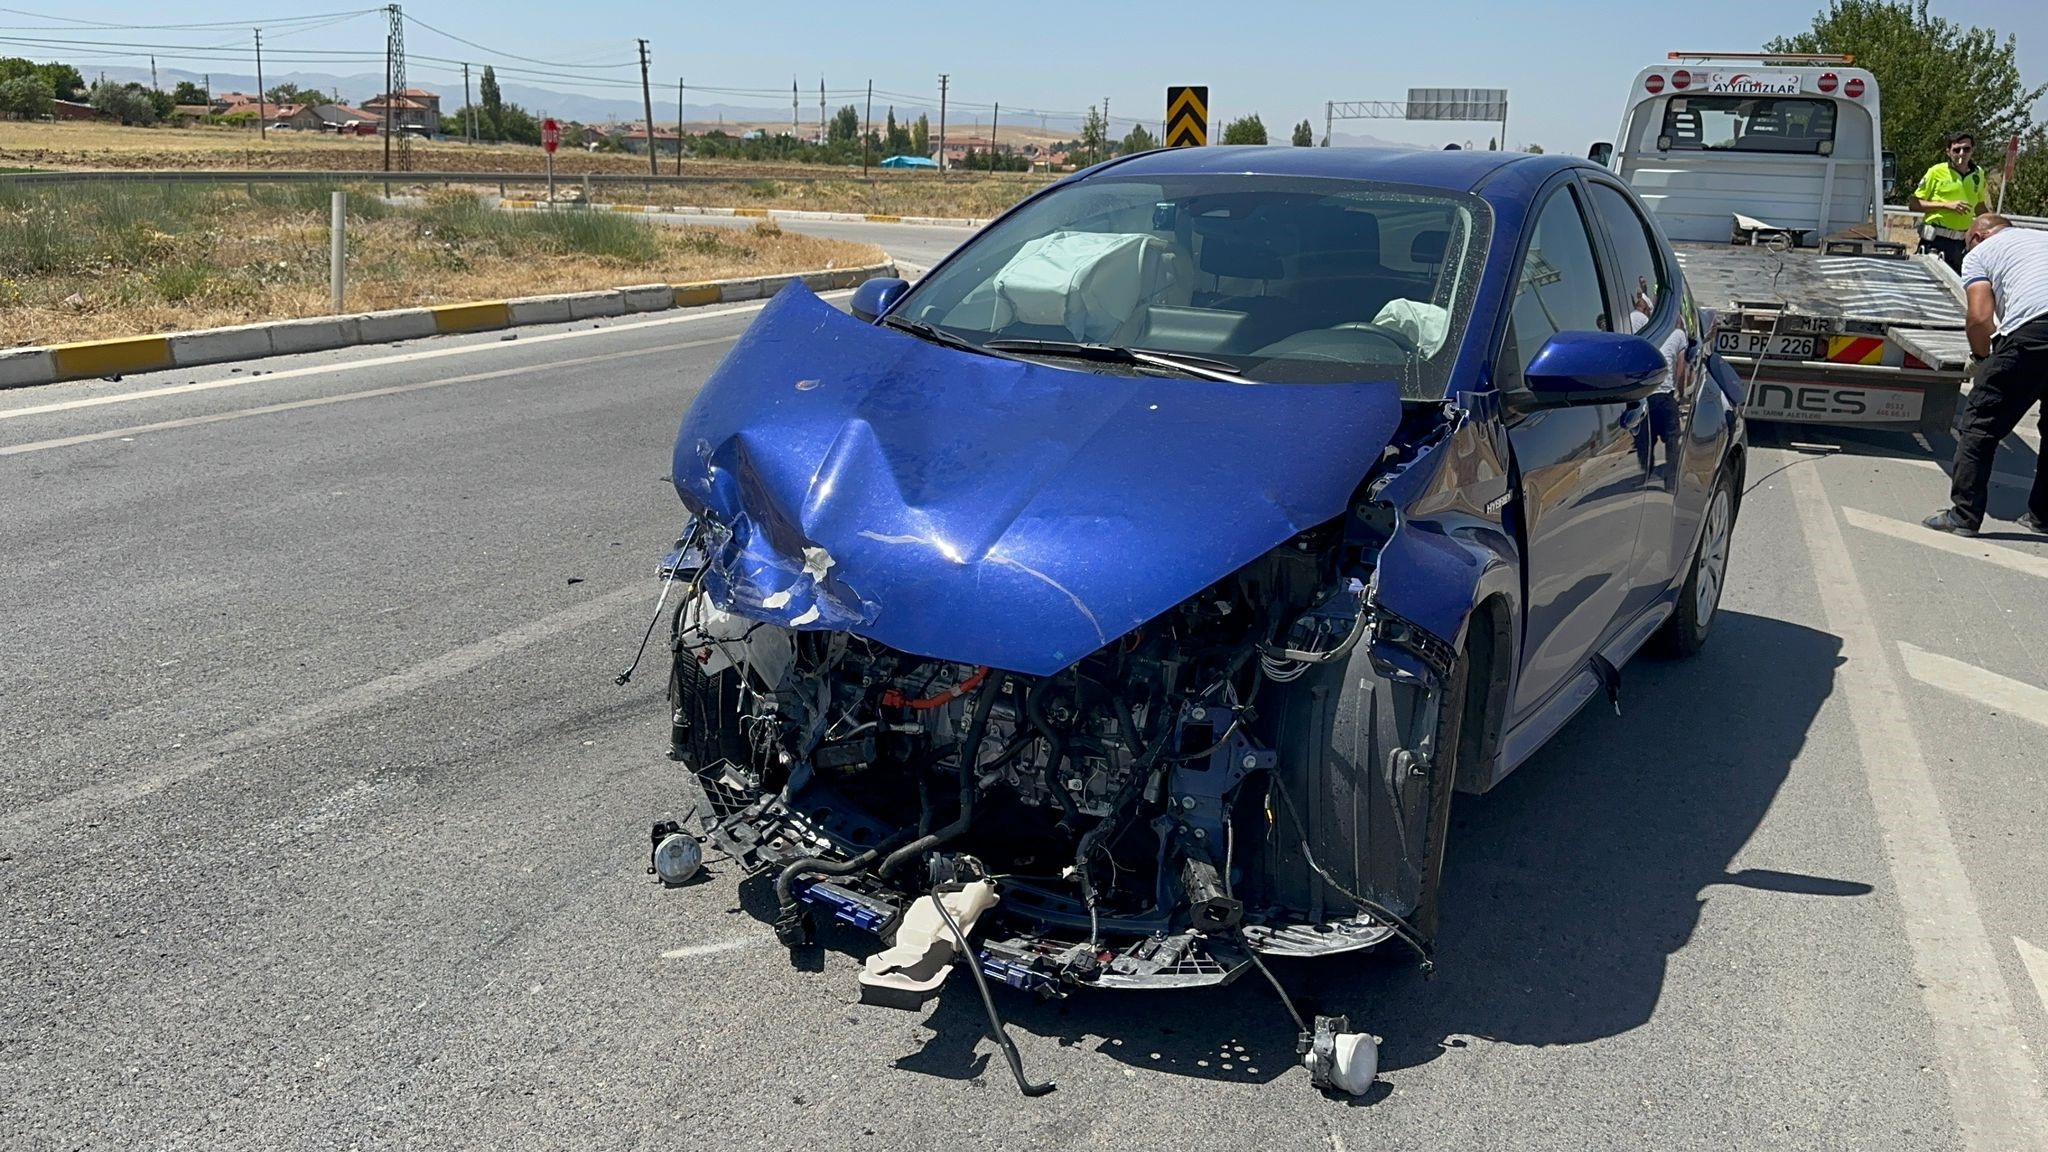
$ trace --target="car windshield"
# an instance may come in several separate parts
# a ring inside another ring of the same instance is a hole
[[[1441,399],[1476,295],[1490,226],[1490,210],[1475,196],[1379,182],[1238,174],[1099,178],[1054,190],[988,229],[909,294],[891,317],[929,325],[949,336],[1011,355],[1061,358],[1061,364],[1101,372],[1172,372],[1181,363],[1186,373],[1282,384],[1396,380],[1410,399]],[[1138,356],[1105,354],[1125,348]]]

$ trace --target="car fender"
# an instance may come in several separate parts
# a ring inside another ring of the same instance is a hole
[[[1515,515],[1509,446],[1500,418],[1499,394],[1465,392],[1448,402],[1446,426],[1408,461],[1369,489],[1369,501],[1393,509],[1395,526],[1379,554],[1370,591],[1377,620],[1371,651],[1383,676],[1442,683],[1464,646],[1473,612],[1491,597],[1504,600],[1514,638],[1520,635],[1522,595],[1521,551],[1508,517]]]

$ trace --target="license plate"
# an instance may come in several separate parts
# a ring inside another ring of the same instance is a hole
[[[1723,331],[1716,335],[1716,352],[1741,356],[1795,359],[1810,359],[1815,357],[1817,349],[1815,336],[1792,335],[1744,331]]]
[[[1779,383],[1767,380],[1755,383],[1744,410],[1751,419],[1838,424],[1875,423],[1889,424],[1919,422],[1926,393],[1914,389],[1853,385]]]

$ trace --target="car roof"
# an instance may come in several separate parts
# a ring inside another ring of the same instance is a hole
[[[1516,174],[1540,183],[1552,172],[1574,166],[1592,167],[1591,163],[1568,156],[1493,151],[1330,148],[1274,146],[1216,146],[1155,150],[1112,161],[1082,173],[1080,179],[1104,176],[1235,174],[1280,175],[1393,182],[1460,192],[1472,191],[1502,169],[1514,166]]]

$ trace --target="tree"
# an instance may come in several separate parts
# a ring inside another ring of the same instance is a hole
[[[2048,215],[2048,127],[2036,126],[2023,138],[2012,184],[2005,192],[2004,210],[2016,215]]]
[[[479,136],[484,139],[499,140],[504,138],[500,122],[504,108],[502,94],[493,69],[490,65],[485,65],[480,82],[480,105],[477,120]],[[391,110],[386,108],[387,120]]]
[[[912,126],[911,134],[912,152],[917,155],[928,156],[931,150],[931,131],[928,117],[921,113]]]
[[[1771,52],[1852,54],[1857,67],[1870,69],[1882,91],[1885,145],[1898,156],[1900,179],[1909,189],[1926,168],[1944,158],[1943,135],[1960,130],[1978,134],[1980,154],[1995,152],[1990,146],[2027,130],[2031,122],[2030,108],[2048,87],[2027,88],[2021,78],[2013,35],[2000,39],[1992,29],[1963,26],[1930,14],[1928,0],[1830,0],[1829,8],[1815,16],[1811,31],[1773,40],[1766,47]]]
[[[77,69],[70,65],[52,62],[39,67],[37,71],[52,87],[56,99],[76,101],[86,96],[87,88],[84,79]]]
[[[1311,122],[1305,119],[1294,127],[1291,139],[1291,145],[1298,147],[1314,147],[1315,139]]]
[[[1544,154],[1545,150],[1540,144],[1532,143],[1526,145],[1523,151],[1530,154]]]
[[[1255,113],[1230,122],[1225,128],[1221,142],[1226,145],[1264,145],[1269,142],[1266,128],[1258,115]]]
[[[186,105],[201,105],[210,103],[210,98],[204,88],[189,81],[179,81],[171,95],[175,104]]]
[[[1141,124],[1134,124],[1133,128],[1124,138],[1119,147],[1120,154],[1128,155],[1157,148],[1160,142]]]
[[[881,151],[886,155],[907,155],[912,153],[913,140],[909,131],[897,123],[892,105],[888,111]]]
[[[0,81],[0,116],[18,116],[25,119],[38,119],[49,115],[53,112],[54,90],[41,75],[29,74]]]
[[[497,117],[496,126],[502,140],[510,142],[538,146],[543,142],[539,119],[518,104],[501,105]],[[650,139],[650,147],[655,146]]]
[[[157,107],[150,97],[150,92],[137,82],[121,85],[106,83],[94,86],[89,96],[89,103],[96,110],[114,117],[124,125],[145,126],[156,123],[159,118]]]
[[[270,88],[264,97],[266,102],[274,104],[299,104],[311,102],[321,102],[325,100],[324,95],[316,90],[304,90],[291,83],[281,83]]]
[[[830,123],[828,130],[828,142],[847,145],[858,145],[861,129],[861,122],[858,108],[853,105],[846,105],[839,109]]]

